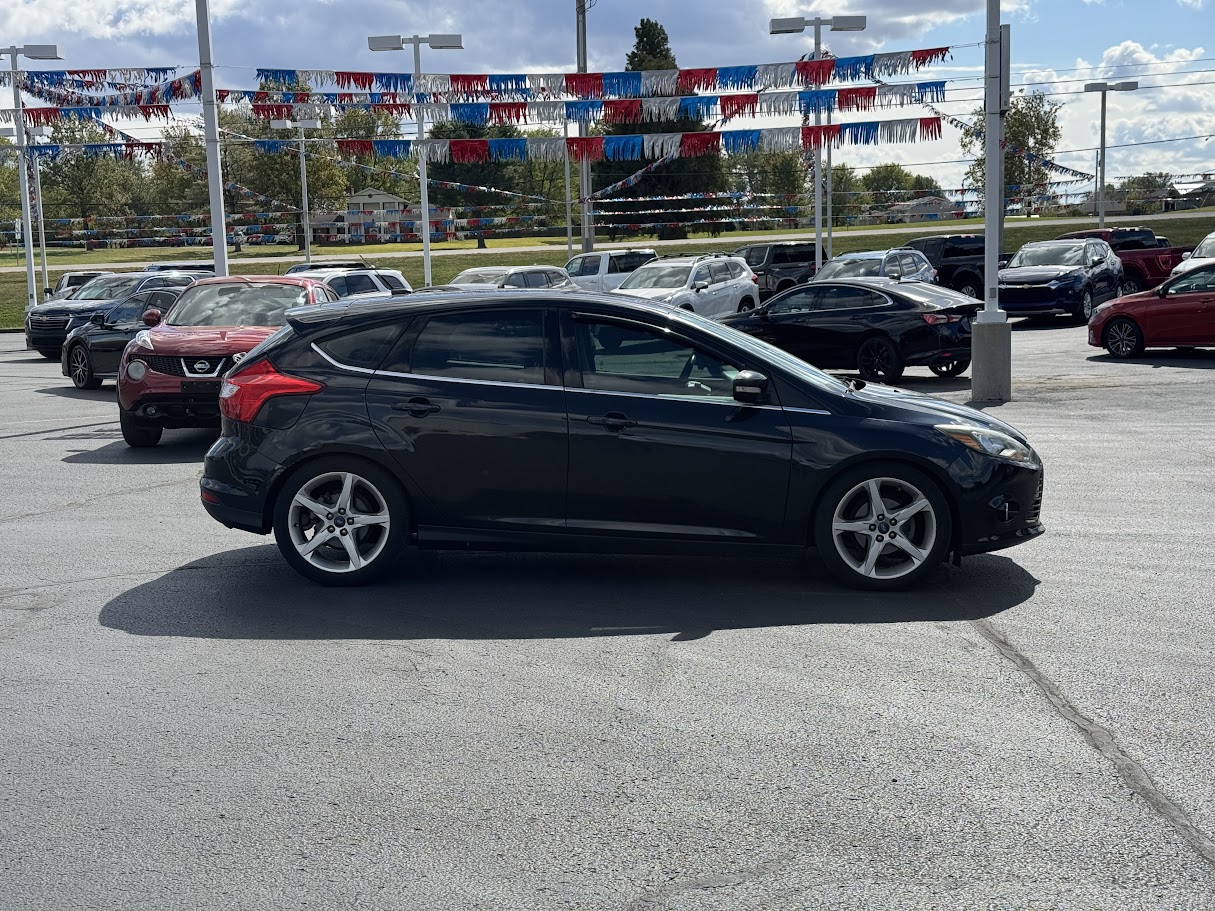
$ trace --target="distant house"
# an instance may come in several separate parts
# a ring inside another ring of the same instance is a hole
[[[402,198],[375,188],[367,188],[348,197],[346,211],[346,236],[349,243],[400,242],[420,239],[421,207]],[[452,222],[452,209],[430,206],[430,219],[433,240],[440,240],[454,237]]]
[[[885,210],[884,216],[887,223],[909,223],[961,218],[964,214],[964,206],[940,196],[928,196],[894,204]]]
[[[1178,198],[1172,201],[1175,209],[1189,209],[1215,206],[1215,179],[1209,179],[1199,183],[1176,186],[1179,193]]]

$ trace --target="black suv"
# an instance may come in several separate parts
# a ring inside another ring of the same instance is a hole
[[[953,234],[922,237],[908,241],[906,245],[922,253],[937,271],[939,284],[976,298],[982,298],[985,248],[984,236],[977,234]]]
[[[772,242],[747,245],[736,250],[734,254],[742,257],[758,278],[760,301],[809,280],[816,273],[816,249],[814,243],[794,242]]]

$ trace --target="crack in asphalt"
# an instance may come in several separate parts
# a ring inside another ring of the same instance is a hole
[[[5,522],[31,518],[61,511],[65,509],[84,506],[102,499],[119,496],[128,493],[136,493],[184,484],[197,484],[197,477],[193,477],[164,482],[156,484],[147,484],[131,488],[110,490],[82,499],[59,504],[50,508],[28,513],[0,516],[0,522]]]
[[[34,436],[45,434],[59,433],[71,430],[90,428],[106,425],[118,424],[119,422],[115,420],[113,421],[99,421],[86,424],[74,425],[66,427],[44,428],[43,429],[12,434],[0,435],[0,441],[24,437]]]
[[[1043,672],[1011,643],[988,619],[969,620],[970,625],[1008,661],[1037,687],[1058,715],[1078,729],[1085,740],[1103,757],[1111,763],[1126,785],[1149,805],[1151,809],[1178,832],[1204,860],[1215,865],[1215,842],[1192,822],[1187,813],[1161,790],[1144,767],[1126,752],[1111,730],[1083,714]]]

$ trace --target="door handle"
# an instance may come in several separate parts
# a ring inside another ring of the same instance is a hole
[[[394,410],[407,412],[416,417],[423,417],[429,414],[438,412],[442,409],[439,405],[433,404],[424,398],[416,397],[404,402],[399,402],[395,403],[390,407]]]
[[[618,412],[611,412],[599,417],[591,416],[586,419],[588,423],[601,426],[610,431],[619,432],[630,427],[636,426],[637,422],[630,419],[622,413]]]

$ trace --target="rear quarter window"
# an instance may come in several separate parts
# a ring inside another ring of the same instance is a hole
[[[396,339],[401,327],[398,323],[387,323],[344,332],[327,337],[316,343],[318,347],[334,360],[343,365],[373,370],[377,368]]]

